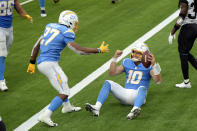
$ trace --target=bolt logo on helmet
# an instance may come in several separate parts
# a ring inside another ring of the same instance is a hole
[[[131,60],[136,61],[134,62],[141,61],[142,55],[145,51],[149,50],[148,46],[144,43],[138,43],[136,44],[135,44],[133,48],[131,50],[130,56]],[[135,54],[140,54],[137,56],[135,56]]]
[[[60,13],[60,14],[58,23],[66,26],[69,28],[70,28],[75,32],[77,32],[78,26],[78,18],[75,12],[68,10],[66,10]]]

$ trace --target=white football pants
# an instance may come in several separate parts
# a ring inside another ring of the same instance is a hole
[[[59,94],[63,94],[68,95],[70,94],[70,90],[67,81],[68,83],[68,79],[67,77],[59,65],[58,62],[43,62],[37,65],[37,66],[40,72],[46,76],[49,80],[51,84],[59,93]]]
[[[110,83],[111,87],[111,92],[115,98],[119,100],[122,104],[129,105],[133,105],[136,98],[138,94],[138,90],[140,87],[136,90],[132,89],[123,88],[122,86],[117,83],[110,80],[106,80]]]
[[[10,47],[13,41],[13,27],[8,28],[4,28],[0,27],[0,56],[2,56],[7,57]]]

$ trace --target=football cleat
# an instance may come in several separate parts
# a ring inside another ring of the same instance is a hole
[[[94,116],[97,116],[98,118],[99,114],[99,110],[96,109],[95,106],[88,103],[86,103],[85,106],[86,111],[92,112]]]
[[[139,108],[135,108],[134,110],[133,108],[127,116],[127,119],[130,120],[131,120],[137,117],[140,113],[141,109]]]
[[[77,107],[73,106],[69,107],[67,106],[63,106],[62,111],[62,113],[66,113],[77,112],[81,110],[81,107]]]
[[[0,90],[3,91],[7,91],[8,90],[8,86],[7,88],[5,80],[0,80]]]
[[[41,17],[46,17],[47,15],[45,10],[41,10]]]
[[[179,84],[174,85],[178,88],[191,88],[191,83],[190,82],[186,84],[186,83],[183,82]]]
[[[46,116],[45,114],[41,114],[38,118],[38,122],[39,121],[46,124],[51,127],[59,126],[58,125],[58,124],[53,122],[50,117]]]

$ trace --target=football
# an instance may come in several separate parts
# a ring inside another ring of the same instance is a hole
[[[148,50],[146,51],[142,54],[142,60],[141,61],[144,66],[144,67],[148,68],[151,64],[151,61],[148,61],[148,57],[150,54],[150,52]]]

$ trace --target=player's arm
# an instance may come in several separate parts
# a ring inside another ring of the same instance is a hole
[[[41,36],[35,44],[32,50],[30,62],[28,67],[27,72],[29,72],[31,74],[35,73],[35,67],[36,59],[38,55],[40,48],[40,43],[42,39],[42,38]]]
[[[171,32],[170,33],[168,40],[169,40],[169,44],[172,44],[173,39],[175,39],[175,34],[178,29],[179,29],[183,22],[187,14],[188,10],[188,4],[186,0],[181,0],[180,4],[181,10],[179,14],[179,16]]]
[[[174,27],[171,32],[171,35],[174,35],[177,30],[179,29],[183,22],[187,14],[188,9],[188,5],[186,0],[181,0],[182,2],[180,4],[181,10],[179,14],[179,16],[174,26]]]
[[[104,41],[99,48],[89,48],[83,47],[74,42],[68,42],[68,44],[67,44],[70,49],[79,54],[83,55],[87,55],[95,53],[107,53],[109,49],[108,48],[109,45],[107,44],[106,46]]]
[[[161,73],[160,75],[161,69],[159,64],[155,62],[155,58],[153,54],[152,53],[149,57],[148,55],[148,61],[151,61],[152,69],[150,72],[150,74],[155,82],[155,83],[160,84],[162,82]]]
[[[31,16],[27,14],[25,10],[23,9],[18,0],[16,0],[14,4],[14,6],[16,10],[19,14],[32,22],[33,22],[33,20]]]
[[[121,74],[123,71],[124,73],[124,67],[122,65],[118,66],[116,64],[117,59],[120,55],[121,57],[122,51],[121,50],[117,50],[114,56],[110,65],[109,74],[111,76],[113,76]]]

